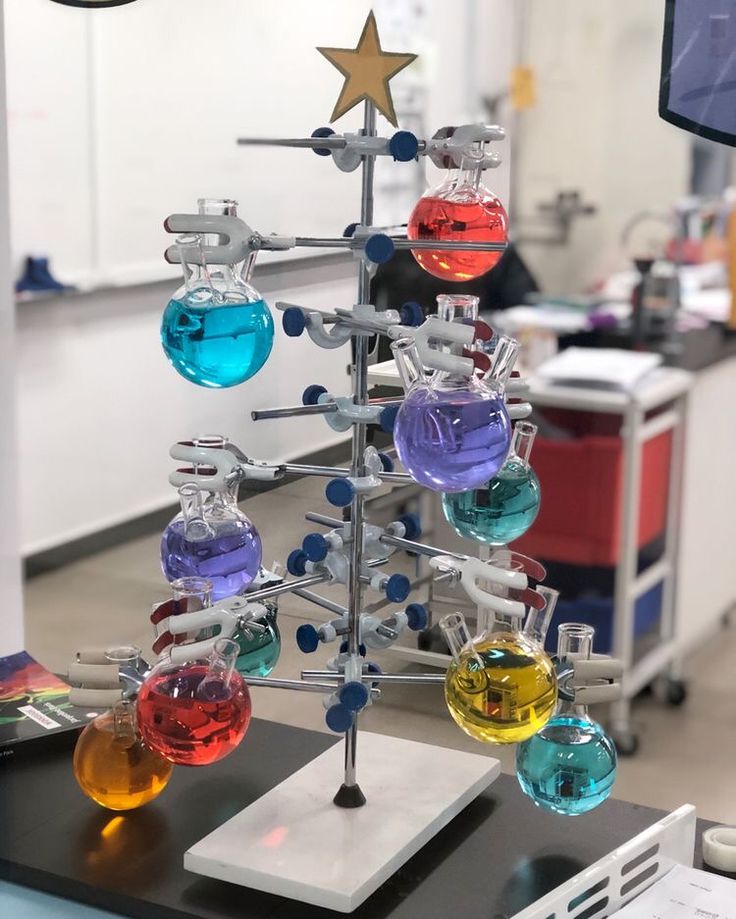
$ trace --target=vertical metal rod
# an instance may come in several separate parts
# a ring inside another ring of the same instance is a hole
[[[348,636],[348,650],[352,659],[359,659],[359,626],[362,597],[362,585],[360,579],[363,549],[364,495],[356,491],[351,504],[351,523],[353,539],[351,549],[351,565],[348,607],[350,632]],[[353,394],[356,405],[365,405],[368,400],[368,339],[366,335],[359,334],[354,337]],[[375,157],[368,155],[363,158],[361,198],[361,226],[371,226],[373,222],[374,200],[373,190]],[[352,727],[346,734],[345,755],[344,786],[349,789],[357,786],[357,744],[358,718],[356,714]],[[351,474],[355,477],[365,475],[364,458],[366,447],[366,425],[354,424],[352,435],[352,453]],[[361,259],[358,282],[358,303],[369,303],[371,274],[365,262]],[[376,110],[372,102],[365,101],[363,133],[368,136],[376,136]]]

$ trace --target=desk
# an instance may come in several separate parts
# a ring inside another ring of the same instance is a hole
[[[54,912],[55,903],[14,884],[20,884],[138,919],[313,919],[337,915],[317,908],[186,873],[182,866],[182,854],[188,847],[336,741],[331,736],[255,719],[241,747],[225,760],[205,769],[176,768],[168,789],[150,806],[117,819],[82,796],[72,776],[70,751],[24,763],[6,764],[0,773],[0,812],[3,816],[0,861],[0,882],[0,915],[23,919],[67,919],[67,912]],[[570,819],[542,812],[521,794],[514,777],[502,776],[351,915],[358,919],[443,919],[455,915],[493,919],[508,918],[662,817],[659,810],[611,800],[589,815]],[[74,919],[102,919],[103,914],[73,908]],[[6,912],[5,905],[21,905],[24,912]]]

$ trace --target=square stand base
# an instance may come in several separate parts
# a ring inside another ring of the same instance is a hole
[[[188,850],[184,857],[184,867],[192,872],[342,912],[351,912],[497,778],[501,767],[497,759],[361,731],[358,740],[358,778],[368,804],[356,809],[341,809],[332,803],[343,770],[344,744],[333,746]]]

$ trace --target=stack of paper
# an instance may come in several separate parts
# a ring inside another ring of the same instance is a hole
[[[608,386],[608,387],[632,391],[641,380],[662,361],[661,355],[647,352],[635,352],[617,349],[600,349],[571,347],[558,354],[537,368],[536,374],[545,381],[563,384]]]
[[[672,870],[629,904],[613,915],[611,919],[736,919],[736,881],[717,875],[676,864]]]

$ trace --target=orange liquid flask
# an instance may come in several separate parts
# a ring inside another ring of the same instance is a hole
[[[73,764],[75,776],[83,792],[98,804],[111,810],[120,811],[135,809],[155,799],[166,786],[173,771],[173,765],[146,745],[137,733],[134,704],[128,701],[120,701],[112,710],[101,715],[89,724],[80,735],[75,748]]]

